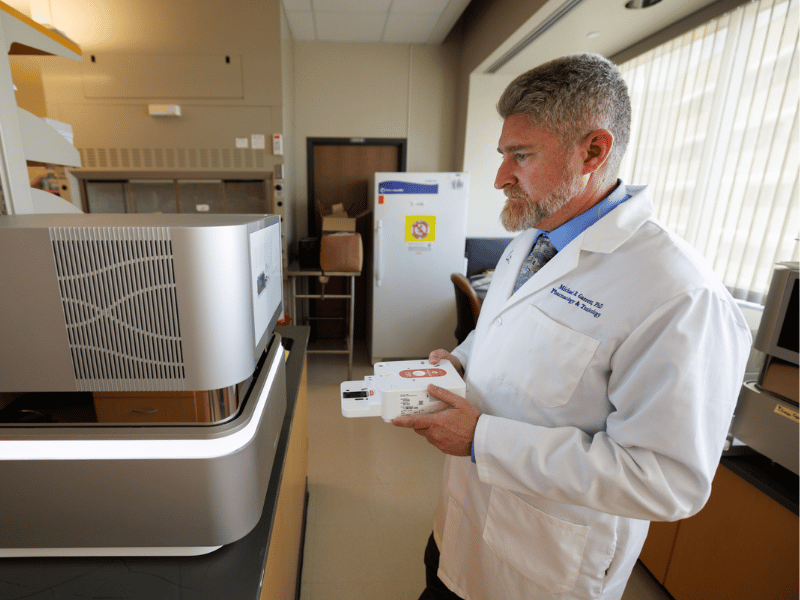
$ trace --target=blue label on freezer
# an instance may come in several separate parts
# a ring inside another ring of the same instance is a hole
[[[423,184],[399,181],[384,181],[378,183],[378,194],[438,194],[438,184]]]

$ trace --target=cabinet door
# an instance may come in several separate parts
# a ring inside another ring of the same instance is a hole
[[[234,214],[266,214],[271,212],[267,200],[266,185],[264,180],[256,181],[225,181],[225,209],[227,213]]]
[[[288,600],[296,597],[297,587],[303,543],[303,525],[305,510],[306,482],[308,465],[307,403],[307,371],[304,363],[281,482],[269,545],[261,592],[259,600]]]
[[[665,581],[677,534],[680,526],[680,522],[651,522],[647,538],[639,557],[641,561],[656,579],[663,585]]]
[[[175,184],[174,180],[131,180],[128,185],[134,213],[177,213],[177,206]]]
[[[666,577],[665,587],[676,600],[706,600],[710,598],[793,600],[798,599],[798,516],[782,506],[721,465],[714,480],[711,496],[705,508],[693,517],[682,521]]]
[[[223,190],[223,182],[218,180],[178,180],[178,196],[180,213],[185,214],[210,213],[224,213]]]
[[[125,190],[125,183],[120,181],[86,181],[86,191],[88,207],[88,212],[93,213],[128,213]]]

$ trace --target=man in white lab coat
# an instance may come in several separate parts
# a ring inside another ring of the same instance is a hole
[[[501,218],[506,229],[519,232],[499,261],[476,328],[452,353],[440,349],[431,353],[431,362],[447,359],[463,372],[467,385],[466,399],[432,386],[430,393],[453,407],[432,415],[397,418],[394,425],[413,428],[447,454],[438,508],[426,562],[433,570],[423,598],[464,598],[468,600],[620,599],[646,537],[650,520],[678,520],[694,514],[705,504],[729,427],[751,342],[748,326],[730,295],[698,254],[655,219],[648,187],[626,186],[616,174],[629,137],[630,105],[625,84],[615,66],[597,55],[577,55],[546,63],[511,82],[497,106],[505,121],[499,143],[501,162],[494,185],[508,196]]]

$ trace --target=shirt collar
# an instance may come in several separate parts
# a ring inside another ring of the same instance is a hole
[[[631,197],[624,182],[618,179],[616,188],[605,198],[589,209],[549,232],[539,231],[536,236],[535,241],[541,235],[546,234],[557,251],[561,251],[565,247],[580,234],[617,206]]]

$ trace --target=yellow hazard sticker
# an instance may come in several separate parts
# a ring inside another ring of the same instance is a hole
[[[428,242],[435,241],[436,227],[436,216],[406,216],[405,239],[406,242]]]

